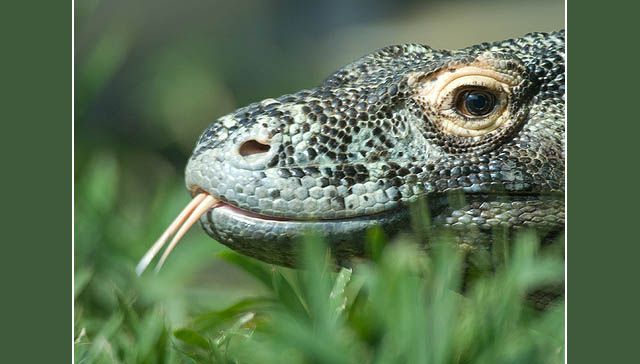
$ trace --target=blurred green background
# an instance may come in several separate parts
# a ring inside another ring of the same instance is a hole
[[[218,258],[217,254],[226,249],[196,228],[189,232],[160,275],[147,274],[139,280],[132,272],[137,261],[189,199],[183,184],[183,168],[198,136],[210,122],[242,105],[317,85],[333,71],[359,57],[385,45],[414,42],[441,48],[458,48],[481,42],[518,36],[531,31],[550,31],[564,27],[564,0],[421,1],[411,0],[354,0],[298,1],[294,0],[180,1],[158,0],[80,0],[75,3],[75,253],[76,341],[107,352],[114,343],[106,339],[109,329],[117,331],[112,312],[133,302],[161,317],[171,328],[186,324],[194,312],[221,309],[244,297],[262,294],[265,288],[244,272]],[[145,324],[154,326],[154,319]]]

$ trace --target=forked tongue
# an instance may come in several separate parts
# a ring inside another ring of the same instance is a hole
[[[204,213],[209,209],[215,206],[219,201],[210,195],[203,193],[198,193],[192,200],[180,213],[159,238],[144,255],[136,267],[136,272],[139,276],[143,273],[171,236],[173,236],[173,238],[163,253],[155,269],[156,272],[160,270],[167,258],[183,236]]]

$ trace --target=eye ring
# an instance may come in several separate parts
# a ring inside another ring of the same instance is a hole
[[[446,139],[446,143],[460,143],[465,149],[473,145],[479,145],[510,132],[524,121],[529,109],[528,101],[533,94],[530,90],[536,84],[531,81],[529,70],[520,59],[508,55],[485,52],[479,55],[475,60],[455,59],[435,70],[415,71],[407,74],[407,84],[413,92],[411,97],[418,105],[426,123],[426,127],[429,132]],[[481,97],[469,100],[472,95]]]
[[[473,118],[485,117],[491,114],[496,108],[498,99],[495,94],[488,90],[483,88],[465,88],[457,93],[455,100],[456,111],[463,116]]]
[[[518,122],[517,117],[510,106],[514,88],[521,84],[524,79],[518,75],[502,71],[480,62],[466,66],[446,68],[435,73],[410,75],[409,85],[416,88],[415,98],[429,117],[429,122],[433,124],[443,133],[467,138],[475,138],[492,133],[498,133],[497,129],[502,129]]]

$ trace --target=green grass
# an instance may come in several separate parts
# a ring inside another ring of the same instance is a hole
[[[464,258],[445,238],[425,252],[408,235],[387,245],[375,231],[370,234],[375,260],[359,264],[351,269],[338,269],[332,264],[324,243],[313,235],[304,240],[301,260],[305,269],[295,270],[272,266],[237,254],[213,242],[197,229],[189,234],[160,274],[147,274],[139,278],[133,273],[136,261],[186,199],[185,192],[177,188],[162,187],[134,200],[112,188],[124,184],[118,161],[106,154],[90,162],[90,168],[79,178],[76,210],[75,333],[75,357],[77,363],[563,363],[564,317],[562,303],[542,312],[531,309],[525,297],[531,289],[562,280],[563,263],[559,255],[539,250],[535,236],[523,235],[500,252],[501,263],[495,273],[481,273],[460,293]]]

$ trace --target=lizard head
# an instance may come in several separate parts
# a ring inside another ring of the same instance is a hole
[[[248,105],[218,119],[201,134],[186,168],[186,186],[194,196],[208,196],[210,202],[197,213],[207,234],[240,252],[272,263],[294,265],[296,240],[310,229],[325,236],[339,259],[363,254],[362,238],[369,227],[378,225],[391,235],[408,227],[410,206],[423,196],[426,200],[434,223],[460,232],[462,242],[482,246],[482,236],[497,225],[512,228],[561,229],[564,223],[564,31],[549,33],[532,33],[519,38],[450,51],[414,44],[385,47],[338,70],[318,87]],[[451,193],[463,194],[465,203],[451,204]]]

